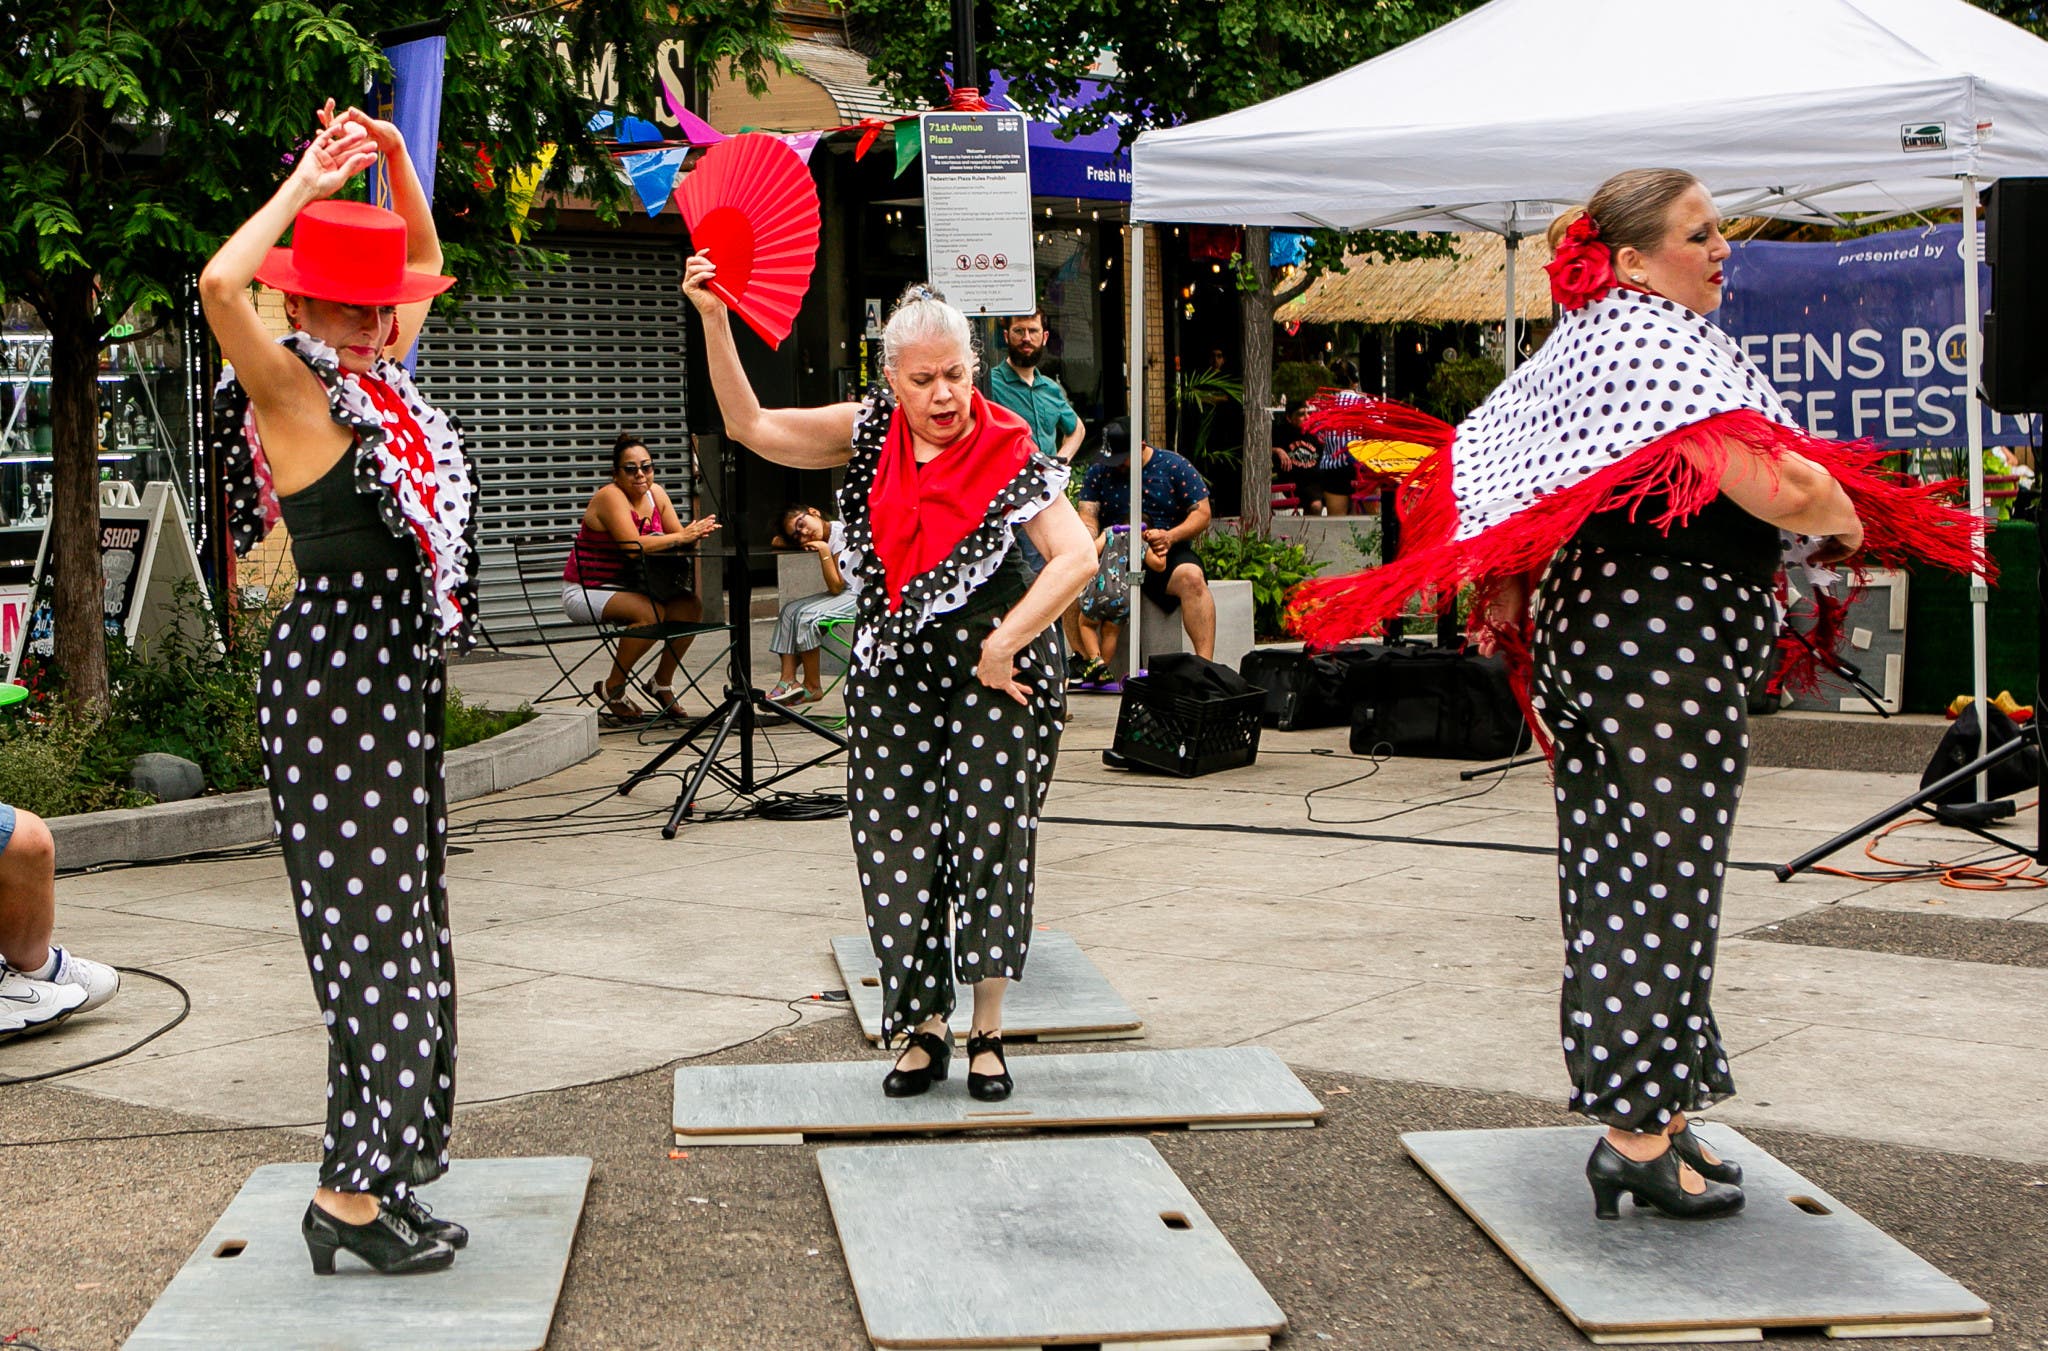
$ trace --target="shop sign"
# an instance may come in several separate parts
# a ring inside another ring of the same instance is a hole
[[[951,303],[969,315],[1005,316],[1030,313],[1037,305],[1026,119],[1014,112],[941,112],[921,113],[920,123],[929,278]]]

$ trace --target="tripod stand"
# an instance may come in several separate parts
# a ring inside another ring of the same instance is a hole
[[[735,466],[734,446],[721,446],[720,474],[722,487],[720,507],[731,514],[733,545],[715,552],[726,561],[725,590],[732,641],[729,648],[728,682],[721,703],[686,727],[671,743],[619,785],[618,793],[625,796],[678,755],[694,748],[699,738],[709,733],[711,738],[687,776],[661,832],[664,839],[674,839],[684,818],[690,815],[706,778],[714,778],[737,795],[750,797],[847,749],[845,736],[797,712],[769,702],[753,682],[751,668],[751,584],[743,499]],[[764,714],[772,721],[794,725],[830,744],[828,748],[792,766],[782,767],[764,777],[757,775],[753,737]],[[726,748],[736,736],[737,747]]]

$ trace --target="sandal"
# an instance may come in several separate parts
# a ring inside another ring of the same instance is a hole
[[[616,727],[637,725],[648,721],[648,715],[636,704],[624,696],[626,685],[607,686],[601,678],[592,689],[600,704],[599,720],[601,725]]]
[[[675,719],[682,719],[685,715],[674,687],[665,685],[651,685],[650,690],[660,706],[659,716]]]
[[[786,681],[780,681],[763,696],[768,702],[779,705],[796,706],[805,702],[805,692],[802,684]]]

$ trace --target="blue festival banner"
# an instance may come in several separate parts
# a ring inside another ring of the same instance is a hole
[[[392,68],[391,82],[375,81],[371,89],[372,113],[380,119],[393,122],[400,129],[430,208],[433,203],[442,98],[446,37],[432,36],[394,45],[383,51]],[[379,163],[368,172],[368,201],[389,208],[392,191]]]
[[[1967,446],[1961,224],[1879,233],[1840,243],[1737,242],[1725,266],[1726,290],[1716,321],[1744,350],[1812,433],[1842,439],[1872,438],[1892,449]],[[2031,445],[2032,418],[1996,414],[1987,407],[1983,413],[1984,445]],[[1980,263],[1980,296],[1989,296],[1989,273]]]
[[[1130,157],[1113,126],[1065,140],[1051,121],[1034,118],[1026,123],[1032,195],[1129,202],[1131,195]],[[1040,115],[1055,120],[1062,110],[1086,106],[1101,96],[1102,86],[1096,81],[1083,79],[1074,97],[1062,100]],[[986,72],[989,87],[985,92],[988,107],[999,110],[1016,110],[1007,79],[1000,71]]]

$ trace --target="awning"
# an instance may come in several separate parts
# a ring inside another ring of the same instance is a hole
[[[1052,121],[1032,119],[1027,130],[1033,195],[1127,202],[1131,195],[1130,155],[1113,127],[1065,140],[1060,137]],[[985,98],[992,108],[1006,109],[1014,107],[1008,97],[1009,80],[1000,72],[990,70]],[[1102,87],[1097,81],[1082,80],[1077,95],[1047,112],[1054,117],[1061,108],[1083,108],[1099,97]]]
[[[708,121],[721,132],[736,133],[747,127],[789,131],[817,130],[855,124],[866,118],[894,119],[913,111],[896,107],[892,98],[870,80],[866,57],[850,48],[811,39],[795,39],[787,43],[782,52],[798,69],[768,73],[766,90],[759,97],[750,93],[743,81],[723,79],[714,85],[708,100]]]
[[[1350,256],[1346,273],[1324,273],[1303,294],[1275,311],[1275,321],[1283,324],[1497,322],[1502,318],[1505,245],[1500,235],[1464,234],[1456,237],[1453,256],[1386,263]],[[1517,257],[1516,312],[1524,317],[1547,316],[1551,303],[1547,275],[1541,268],[1551,255],[1541,239],[1523,240]]]

